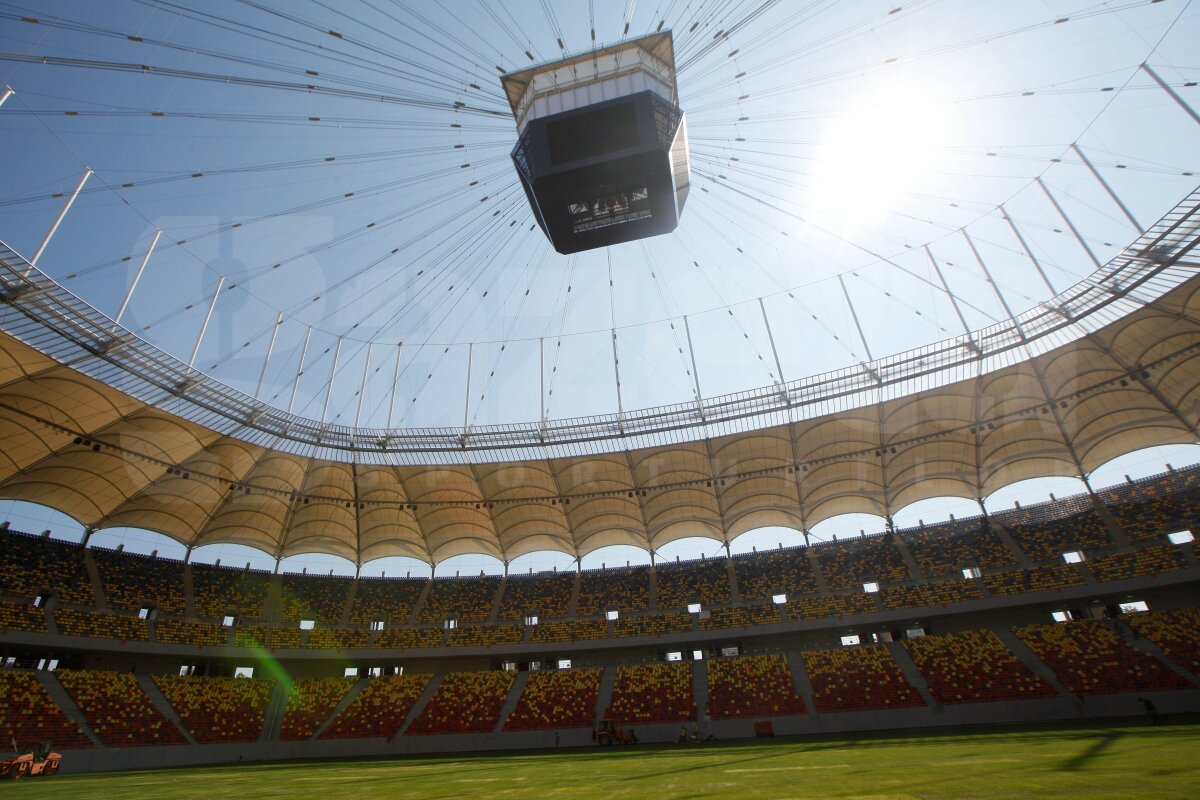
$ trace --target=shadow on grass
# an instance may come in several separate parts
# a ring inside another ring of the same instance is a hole
[[[1090,745],[1074,757],[1064,762],[1058,767],[1058,771],[1075,771],[1085,768],[1090,762],[1099,757],[1109,748],[1126,734],[1122,731],[1111,731],[1100,736]]]

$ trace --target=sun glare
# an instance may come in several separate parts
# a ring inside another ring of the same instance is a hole
[[[952,122],[947,105],[939,102],[928,92],[894,87],[886,91],[876,92],[847,103],[845,113],[833,117],[825,127],[817,152],[817,161],[811,193],[807,201],[809,208],[841,233],[851,232],[876,222],[890,210],[902,205],[905,194],[920,191],[929,184],[932,173],[944,157]]]

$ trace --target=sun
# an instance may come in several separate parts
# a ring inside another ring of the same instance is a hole
[[[804,201],[809,213],[841,233],[852,233],[877,222],[890,211],[903,205],[905,196],[929,187],[936,171],[946,163],[954,122],[950,106],[926,87],[890,85],[852,99],[825,124],[816,151],[816,162],[809,192]]]

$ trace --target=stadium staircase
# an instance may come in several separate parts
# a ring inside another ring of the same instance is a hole
[[[1025,553],[1019,546],[1009,530],[993,518],[989,517],[988,524],[991,529],[1004,544],[1016,561],[1016,566],[1022,569],[1031,569],[1033,564]]]
[[[1120,636],[1133,648],[1161,662],[1181,677],[1193,684],[1200,683],[1200,676],[1195,675],[1172,659],[1155,643],[1134,631],[1128,624],[1118,618],[1109,620],[1112,630]]]
[[[909,653],[900,642],[885,642],[886,647],[896,663],[905,679],[919,694],[925,704],[936,711],[942,710],[940,706],[936,701],[929,690],[927,681],[924,676],[916,666]]]
[[[194,582],[190,560],[184,564],[183,573],[183,589],[185,608],[185,617],[189,619],[194,619],[198,616],[195,609],[194,594]],[[190,547],[187,555],[190,557]]]
[[[416,601],[414,602],[408,618],[405,623],[410,626],[414,626],[419,622],[421,612],[433,587],[433,579],[426,581]]]
[[[530,673],[526,671],[518,671],[504,702],[501,707],[497,724],[492,733],[501,734],[508,718],[515,709],[528,681]]]
[[[89,581],[94,603],[96,608],[103,611],[110,610],[106,597],[103,591],[103,582],[100,575],[92,553],[90,549],[83,549],[84,564],[89,577]]]
[[[796,650],[788,649],[785,654],[786,661],[790,671],[795,689],[804,701],[808,713],[814,715],[818,713],[814,704],[813,691],[801,653]]]
[[[1131,544],[1124,530],[1118,523],[1108,507],[1094,492],[1091,497],[1093,507],[1097,515],[1104,525],[1112,540],[1118,547],[1125,548]]]
[[[1009,627],[994,628],[994,631],[1006,647],[1035,675],[1048,682],[1060,696],[1068,698],[1076,705],[1081,707],[1082,703],[1064,686],[1057,676]]]
[[[730,602],[733,604],[740,604],[742,599],[740,592],[740,586],[738,582],[734,562],[732,558],[726,558],[727,578],[730,596]]]
[[[706,661],[692,661],[692,687],[693,701],[697,714],[697,718],[707,719],[709,687],[707,676]]]
[[[317,727],[311,739],[319,739],[327,727],[345,711],[362,692],[369,683],[369,679],[365,677],[360,677],[345,694],[334,708],[330,715]]]
[[[76,724],[96,748],[105,746],[89,726],[86,717],[76,704],[73,699],[51,671],[38,670],[35,674],[38,681],[47,692],[60,711],[70,720]]]
[[[815,550],[810,547],[805,547],[805,555],[808,560],[818,596],[828,597],[830,592],[818,559]]]
[[[499,620],[501,606],[505,592],[507,589],[507,575],[501,579],[501,580],[493,598],[487,619],[485,624],[490,625],[496,625]]]
[[[355,580],[350,582],[350,588],[346,595],[345,602],[337,623],[339,628],[346,628],[350,627],[350,620],[356,597],[359,581]]]
[[[570,618],[575,618],[578,606],[578,601],[581,582],[581,575],[577,568],[572,585],[571,596],[568,604],[567,615]]]
[[[390,741],[395,741],[405,734],[408,727],[418,718],[434,695],[446,673],[440,672],[432,675],[422,692],[413,704],[403,722]],[[426,595],[422,594],[422,601]],[[429,589],[427,584],[426,593]]]
[[[272,689],[270,698],[264,716],[262,731],[259,740],[260,745],[269,742],[279,741],[282,722],[286,712],[288,697],[287,687],[281,682],[276,682]]]
[[[909,548],[898,532],[894,528],[890,533],[891,539],[912,577],[917,581],[923,583],[928,580],[913,556]]]
[[[150,675],[139,673],[136,676],[139,687],[143,690],[159,713],[180,731],[188,744],[197,744],[188,728],[176,711],[163,694]]]
[[[596,719],[602,719],[606,711],[610,708],[617,668],[614,666],[608,666],[603,668],[598,691],[596,707],[595,711]]]
[[[647,614],[655,614],[658,612],[657,583],[657,572],[655,564],[651,564],[647,577],[648,592],[647,595]],[[612,636],[612,626],[610,623],[609,628],[608,636]]]

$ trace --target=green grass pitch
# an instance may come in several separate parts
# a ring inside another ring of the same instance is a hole
[[[312,798],[331,800],[370,798],[636,798],[642,800],[665,798],[922,798],[1184,798],[1200,796],[1200,722],[1193,718],[1160,728],[1128,722],[940,732],[765,740],[697,745],[649,746],[528,753],[262,764],[29,779],[2,785],[5,800],[93,800],[196,799]]]

